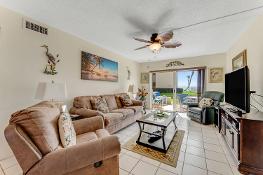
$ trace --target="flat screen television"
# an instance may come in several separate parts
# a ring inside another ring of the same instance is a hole
[[[232,72],[231,73],[225,74],[225,101],[230,104],[243,111],[244,112],[250,112],[250,85],[249,70],[247,66],[245,66],[245,67]]]

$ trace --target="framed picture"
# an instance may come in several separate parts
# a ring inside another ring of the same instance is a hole
[[[237,55],[237,56],[232,59],[232,69],[233,71],[241,68],[247,65],[247,50],[245,50],[243,51]]]
[[[106,81],[117,82],[118,80],[118,63],[114,61],[98,56],[93,54],[82,51],[81,54],[81,79],[86,80],[95,80]]]
[[[141,73],[141,84],[145,84],[149,83],[149,73]]]
[[[222,67],[218,67],[214,68],[210,68],[209,71],[209,83],[223,83],[224,77],[224,71]]]

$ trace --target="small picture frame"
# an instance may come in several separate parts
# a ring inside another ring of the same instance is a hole
[[[237,56],[232,59],[232,70],[234,71],[243,67],[247,65],[247,50],[245,50],[243,51],[237,55]]]
[[[145,84],[149,83],[149,73],[141,73],[141,84]]]
[[[223,67],[217,67],[213,68],[210,68],[209,71],[209,83],[223,83],[224,79],[224,71]]]

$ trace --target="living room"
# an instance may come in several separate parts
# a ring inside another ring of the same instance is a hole
[[[11,0],[0,0],[0,56],[1,60],[0,119],[0,175],[35,174],[71,174],[146,175],[230,174],[263,174],[262,158],[263,154],[261,139],[253,139],[252,135],[263,136],[261,113],[263,109],[262,103],[263,85],[262,69],[263,65],[263,34],[263,3],[258,0],[244,0],[204,2],[191,1],[187,2],[171,1],[126,1],[106,2],[101,0],[92,2],[82,1],[54,1],[31,0],[27,1]],[[191,110],[191,106],[185,102],[184,112],[178,109],[175,101],[180,93],[176,91],[179,86],[177,73],[186,70],[197,71],[196,103],[211,97],[215,106],[212,113],[206,111],[199,115]],[[245,81],[246,85],[250,85],[250,91],[243,94],[245,99],[250,98],[250,102],[245,101],[245,108],[240,107],[243,111],[230,115],[224,105],[230,102],[229,90],[225,78],[235,72],[243,69],[246,75],[240,78],[240,82]],[[57,117],[55,129],[45,128],[46,119],[56,112],[54,104],[58,101],[59,105],[64,104],[70,113],[68,119],[75,128],[75,144],[65,146]],[[173,98],[168,112],[154,106],[154,76],[163,72],[170,72],[170,87]],[[241,125],[250,120],[253,127],[258,133],[251,132],[243,133],[240,128],[236,150],[235,133],[230,143],[223,127],[225,118],[232,115],[237,116],[244,115],[232,123]],[[155,115],[159,115],[161,123],[165,115],[170,116],[160,125],[155,121],[147,122]],[[96,104],[102,99],[108,106],[100,110]],[[92,133],[86,142],[84,137],[77,137],[86,133]],[[150,134],[144,133],[144,125],[152,130]],[[39,111],[38,116],[30,115],[31,110]],[[41,122],[40,129],[33,127],[37,122]],[[253,144],[241,145],[248,139]],[[75,148],[76,152],[62,153]],[[34,106],[42,101],[49,101],[35,107]],[[216,95],[209,92],[216,92],[219,99],[213,99]],[[250,159],[245,161],[246,155],[251,155]],[[162,140],[166,135],[169,143]],[[43,147],[45,140],[49,146]],[[252,147],[247,152],[246,146]],[[252,117],[256,112],[256,119]],[[84,145],[82,150],[78,147]]]

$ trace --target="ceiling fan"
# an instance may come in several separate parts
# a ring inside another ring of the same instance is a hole
[[[181,43],[177,41],[178,42],[172,42],[174,43],[168,42],[168,41],[172,39],[173,35],[173,32],[171,31],[163,33],[160,34],[156,33],[153,33],[150,39],[151,40],[148,40],[137,38],[134,37],[135,40],[138,41],[146,43],[148,43],[147,45],[134,49],[137,50],[143,49],[148,47],[149,49],[155,53],[158,53],[162,47],[165,48],[176,48],[182,45]]]

